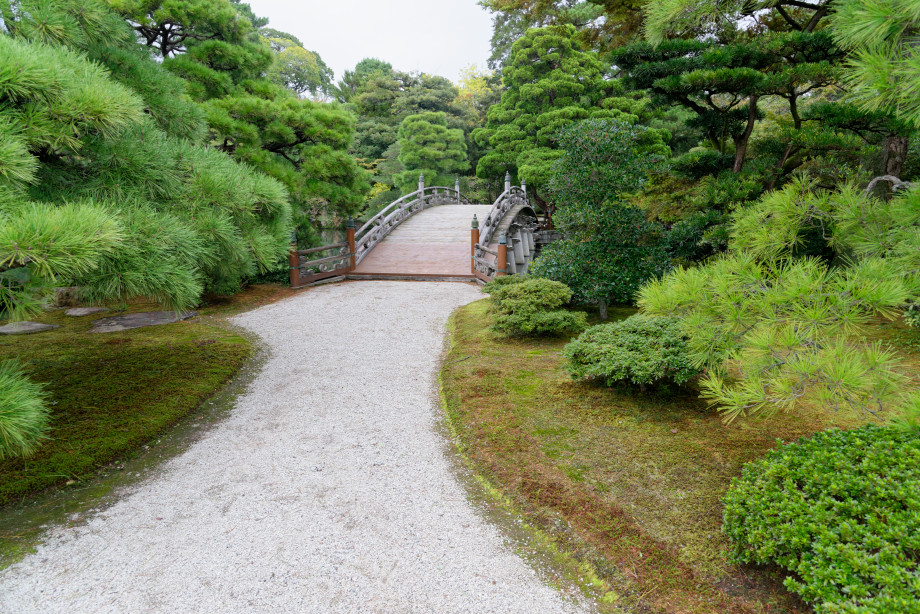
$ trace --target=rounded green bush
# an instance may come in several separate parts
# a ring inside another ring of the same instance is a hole
[[[46,396],[42,385],[30,381],[25,375],[20,365],[14,361],[0,362],[0,459],[22,456],[27,456],[33,452],[48,429],[48,411],[45,401]]]
[[[567,368],[574,379],[599,379],[609,386],[628,384],[644,386],[670,382],[683,384],[699,373],[688,357],[687,337],[682,331],[679,318],[639,315],[635,315],[623,320],[591,327],[563,349],[563,354],[567,360]]]
[[[498,313],[493,329],[510,336],[543,336],[578,332],[586,326],[586,314],[579,312],[573,312],[560,308],[571,300],[572,291],[562,283],[542,278],[524,278],[513,276],[497,277],[483,288],[483,292],[488,292]]]
[[[785,580],[786,587],[814,605],[817,613],[920,613],[920,430],[869,426],[847,431],[830,430],[771,451],[764,458],[746,465],[740,478],[735,478],[724,500],[724,531],[734,543],[737,562],[774,563],[795,573]]]

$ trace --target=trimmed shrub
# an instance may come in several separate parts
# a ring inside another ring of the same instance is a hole
[[[46,395],[42,385],[31,381],[26,377],[19,363],[12,361],[2,361],[0,365],[0,459],[30,455],[36,448],[48,429],[48,410],[45,403]]]
[[[559,308],[571,300],[572,291],[562,283],[540,278],[524,278],[513,276],[497,277],[483,288],[483,292],[488,292],[499,314],[492,329],[510,336],[542,336],[578,332],[586,327],[586,314],[579,312],[573,312]]]
[[[699,373],[688,357],[687,335],[682,332],[679,318],[639,315],[635,315],[624,320],[592,327],[564,348],[563,353],[567,360],[567,368],[573,378],[602,380],[608,386],[631,384],[642,386],[670,383],[683,384]]]
[[[817,613],[920,613],[920,429],[869,426],[847,431],[830,430],[771,451],[764,458],[746,465],[740,478],[735,478],[724,500],[724,531],[734,543],[736,561],[753,563],[775,563],[795,573],[785,580],[786,587],[814,605]]]
[[[482,287],[481,292],[490,295],[491,300],[496,301],[502,292],[502,288],[509,285],[518,284],[528,280],[528,277],[515,275],[505,275],[496,277]]]

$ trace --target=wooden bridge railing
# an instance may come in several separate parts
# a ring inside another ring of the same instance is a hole
[[[525,183],[520,187],[511,187],[510,176],[506,176],[506,189],[496,200],[480,227],[474,215],[471,237],[471,270],[474,276],[483,281],[488,282],[496,276],[525,273],[536,249],[533,229],[524,227],[514,228],[509,236],[502,232],[496,250],[488,247],[502,222],[512,209],[518,205],[529,203]]]
[[[420,189],[393,202],[368,221],[356,232],[355,247],[357,263],[361,262],[367,254],[397,226],[410,217],[423,210],[435,205],[448,204],[468,204],[469,202],[459,191],[459,185],[453,189],[445,187],[425,187],[420,183]]]
[[[304,250],[292,249],[289,256],[290,281],[291,287],[298,288],[330,278],[343,276],[354,270],[364,257],[398,225],[413,215],[434,205],[449,204],[469,204],[469,200],[460,193],[458,180],[453,188],[440,186],[428,187],[424,186],[424,175],[419,176],[419,189],[396,200],[388,205],[356,231],[353,222],[349,221],[346,231],[346,241]]]

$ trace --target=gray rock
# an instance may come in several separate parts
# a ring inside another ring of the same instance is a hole
[[[79,308],[74,308],[68,309],[65,313],[65,315],[75,317],[79,317],[86,316],[109,311],[109,309],[102,307],[81,307]]]
[[[60,328],[60,326],[27,321],[12,323],[0,327],[0,334],[7,335],[16,335],[37,333]]]
[[[197,315],[195,311],[180,313],[169,311],[158,311],[154,312],[143,312],[104,318],[94,321],[90,333],[104,333],[117,332],[144,327],[170,324],[189,319]]]

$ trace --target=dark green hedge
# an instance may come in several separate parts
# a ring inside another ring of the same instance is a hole
[[[775,563],[793,572],[784,584],[814,605],[818,613],[890,613],[907,614],[920,612],[920,430],[870,426],[848,431],[830,430],[776,449],[760,460],[747,465],[741,477],[735,479],[724,500],[724,531],[735,543],[735,558],[740,562]]]

